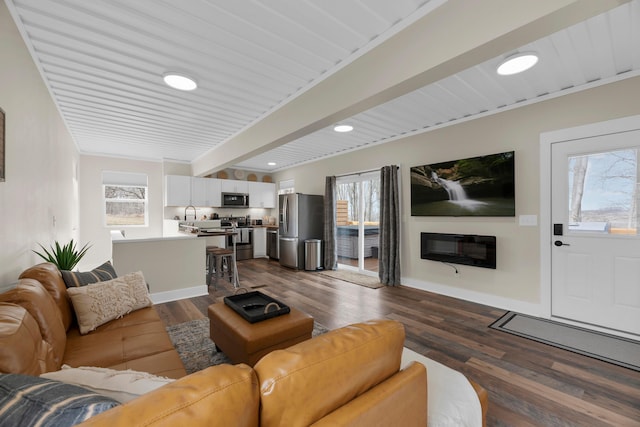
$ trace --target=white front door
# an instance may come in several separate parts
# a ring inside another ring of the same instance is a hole
[[[640,335],[640,236],[638,232],[638,194],[640,190],[639,177],[640,129],[555,142],[551,146],[551,264],[551,312],[552,316],[623,332]]]

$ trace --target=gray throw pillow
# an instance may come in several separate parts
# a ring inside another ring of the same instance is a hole
[[[117,275],[115,270],[111,263],[108,261],[100,266],[88,272],[77,272],[62,270],[61,271],[63,279],[67,288],[83,286],[94,283],[116,279]]]

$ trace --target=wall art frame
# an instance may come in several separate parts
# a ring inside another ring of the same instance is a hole
[[[515,217],[515,151],[500,153],[412,167],[410,168],[411,184],[411,216],[452,216],[456,217],[473,216]]]
[[[5,114],[4,110],[0,107],[0,182],[5,182],[5,159],[6,155],[5,142]]]

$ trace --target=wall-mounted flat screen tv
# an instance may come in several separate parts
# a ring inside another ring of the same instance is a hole
[[[487,268],[496,269],[496,236],[466,235],[421,232],[421,259],[424,259],[449,263],[468,265]]]
[[[515,216],[515,161],[514,151],[469,158],[426,165],[411,167],[410,171],[411,181],[411,216],[494,216],[498,217]]]

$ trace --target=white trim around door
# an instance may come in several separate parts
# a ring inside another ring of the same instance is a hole
[[[540,137],[540,269],[540,291],[541,311],[543,316],[549,319],[553,318],[551,307],[551,288],[552,284],[551,275],[551,243],[552,230],[551,207],[551,148],[554,143],[636,130],[640,128],[640,115],[627,117],[575,127],[542,133]],[[590,325],[586,325],[564,319],[555,319],[563,322],[633,339],[639,339],[634,335]]]

